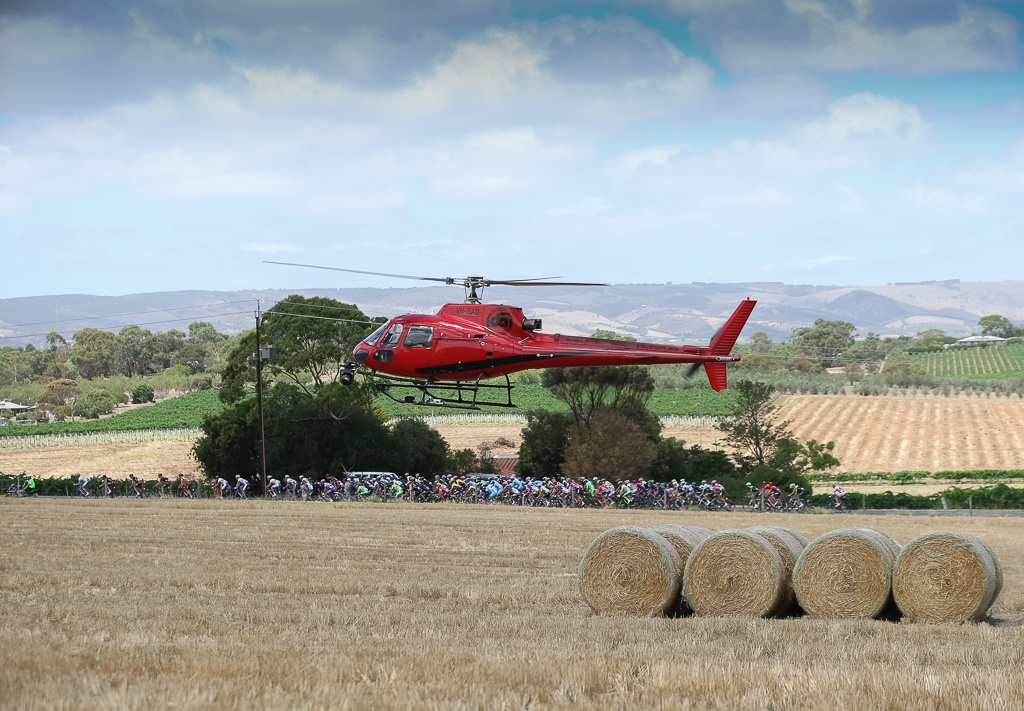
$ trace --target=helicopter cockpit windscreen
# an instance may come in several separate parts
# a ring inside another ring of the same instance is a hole
[[[399,323],[393,323],[380,342],[380,348],[393,348],[397,346],[399,342],[404,329],[403,325]]]
[[[364,343],[372,347],[376,346],[377,342],[388,326],[388,323],[385,323],[372,332],[369,336],[362,340]]]

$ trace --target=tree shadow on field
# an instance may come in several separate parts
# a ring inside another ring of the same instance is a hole
[[[1024,613],[1018,612],[1005,612],[997,614],[990,614],[983,618],[982,622],[986,623],[994,627],[1024,627]]]

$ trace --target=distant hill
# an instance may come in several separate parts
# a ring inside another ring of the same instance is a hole
[[[587,335],[600,328],[656,342],[680,341],[698,343],[708,339],[741,299],[751,297],[760,301],[743,336],[764,330],[775,341],[788,338],[794,329],[812,324],[817,318],[851,321],[862,335],[872,332],[884,335],[914,334],[935,327],[955,336],[979,332],[978,319],[996,313],[1017,322],[1024,321],[1024,281],[970,282],[950,281],[874,286],[822,286],[759,282],[747,283],[627,284],[602,287],[488,288],[485,301],[522,306],[529,316],[543,319],[544,331]],[[388,316],[410,312],[433,313],[444,303],[463,300],[460,288],[442,287],[161,292],[111,296],[72,294],[0,299],[0,345],[44,344],[47,332],[57,331],[70,341],[72,334],[88,326],[115,331],[128,324],[137,324],[154,331],[183,330],[193,321],[211,321],[220,332],[235,333],[253,326],[257,298],[264,310],[291,293],[329,297],[357,305],[369,316]]]

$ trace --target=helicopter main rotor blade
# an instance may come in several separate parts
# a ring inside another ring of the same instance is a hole
[[[265,260],[264,263],[271,264],[312,268],[362,274],[416,280],[436,281],[448,284],[453,284],[458,281],[450,277],[441,278],[406,275],[359,270],[326,266],[270,261]]]
[[[560,277],[550,277],[527,279],[495,280],[474,276],[464,278],[444,277],[427,277],[351,269],[317,265],[290,263],[264,260],[264,263],[271,264],[328,270],[404,279],[439,282],[449,285],[459,284],[469,286],[485,287],[495,285],[522,286],[609,286],[604,283],[578,282],[566,282],[546,281],[552,279],[556,279]]]
[[[605,283],[581,282],[548,281],[530,280],[508,280],[504,281],[488,280],[489,285],[529,286],[608,286],[611,284]]]

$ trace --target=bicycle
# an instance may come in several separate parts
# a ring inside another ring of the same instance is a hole
[[[786,504],[786,510],[793,512],[805,512],[807,507],[806,502],[797,493],[793,493],[788,498]]]
[[[836,497],[832,497],[833,504],[832,511],[838,513],[848,513],[849,509],[846,502],[845,497]]]

